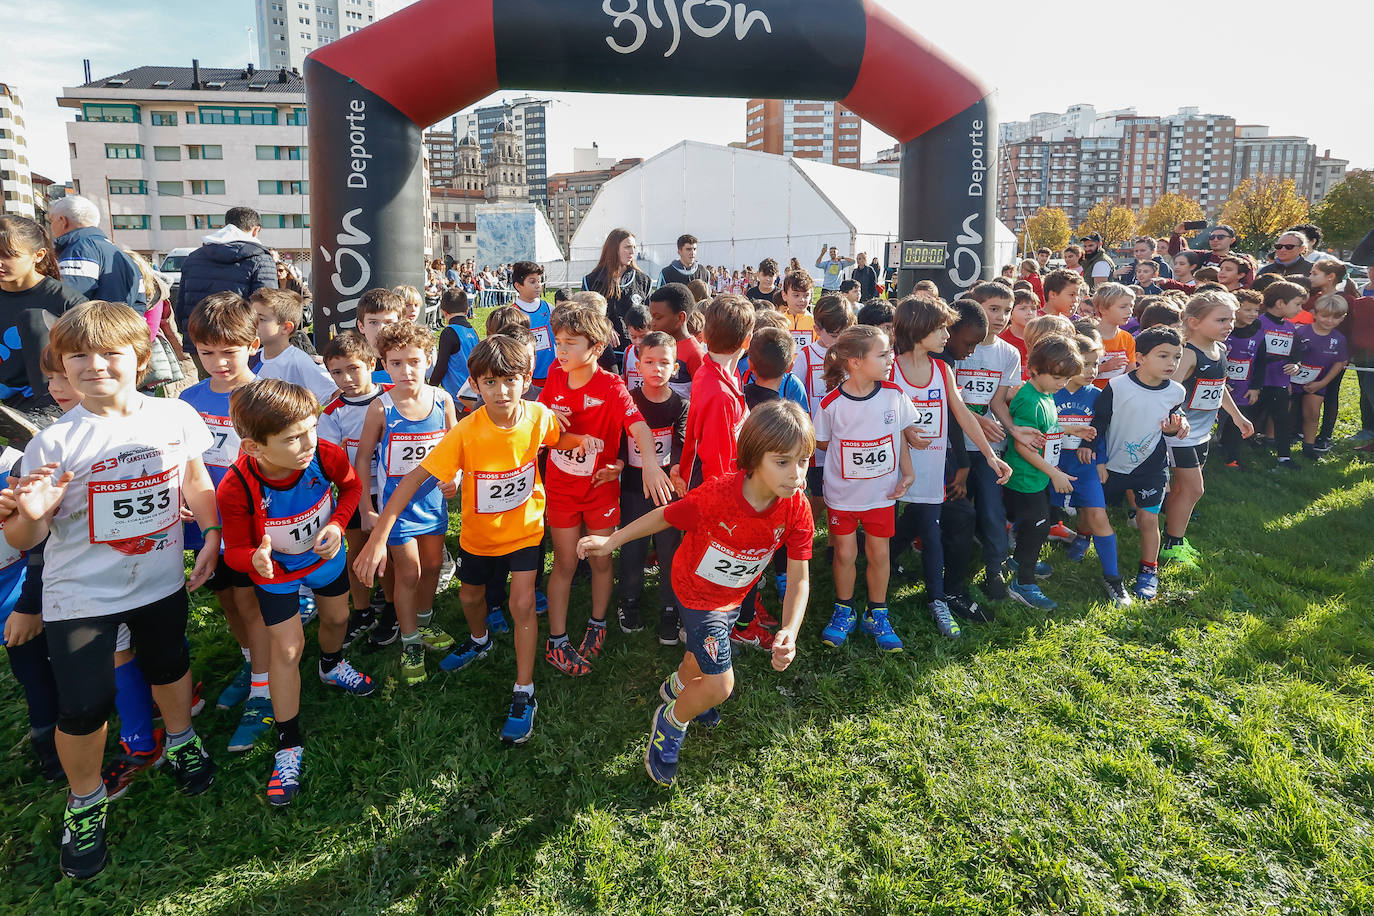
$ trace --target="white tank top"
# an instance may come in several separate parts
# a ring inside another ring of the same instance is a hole
[[[912,402],[916,413],[918,434],[931,442],[926,449],[909,449],[915,481],[900,501],[914,503],[937,504],[944,502],[946,452],[951,416],[948,403],[948,391],[946,371],[938,360],[932,358],[929,381],[922,383],[914,382],[904,374],[900,360],[893,361],[892,380]]]

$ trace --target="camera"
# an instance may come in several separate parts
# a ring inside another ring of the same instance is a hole
[[[1192,231],[1202,230],[1206,228],[1208,224],[1206,220],[1195,220],[1193,221],[1187,221],[1182,224],[1185,230]]]

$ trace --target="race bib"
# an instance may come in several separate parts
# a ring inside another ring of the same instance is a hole
[[[1250,375],[1251,363],[1251,359],[1230,359],[1227,363],[1227,368],[1226,370],[1228,379],[1234,382],[1240,382],[1247,381]]]
[[[1066,426],[1091,426],[1092,417],[1086,415],[1062,413],[1058,417],[1058,421],[1061,427]],[[1076,449],[1082,446],[1082,437],[1070,435],[1061,431],[1061,444],[1064,449]]]
[[[705,551],[696,570],[697,575],[703,579],[717,585],[734,589],[747,589],[758,577],[770,558],[771,554],[761,557],[749,557],[722,547],[713,541]]]
[[[814,339],[814,332],[809,330],[793,330],[790,332],[793,337],[798,351],[810,346]]]
[[[1043,456],[1046,462],[1052,467],[1058,467],[1064,436],[1061,431],[1054,431],[1046,434],[1046,439]]]
[[[628,390],[632,391],[638,388],[642,387],[644,380],[637,368],[627,368],[625,374],[624,380]]]
[[[961,369],[956,370],[956,377],[966,403],[971,405],[988,406],[1000,386],[1001,373],[995,370],[985,369]]]
[[[442,440],[446,431],[437,430],[423,432],[393,433],[388,437],[385,457],[387,477],[402,477],[416,469],[433,448]]]
[[[4,522],[0,522],[0,570],[7,569],[19,561],[24,555],[23,551],[13,548],[4,537],[3,533],[4,527]]]
[[[873,440],[840,440],[840,453],[842,465],[842,477],[847,480],[860,480],[880,478],[892,472],[897,466],[892,436],[888,436]]]
[[[475,503],[478,514],[497,514],[513,510],[524,504],[533,495],[535,482],[535,464],[531,462],[518,469],[506,472],[473,472],[473,482],[477,488]]]
[[[313,549],[315,537],[328,522],[334,511],[333,493],[325,493],[313,507],[294,516],[283,518],[268,518],[264,520],[265,531],[271,543],[273,551],[291,555],[301,555]]]
[[[1198,411],[1208,411],[1221,409],[1225,384],[1225,379],[1197,379],[1196,385],[1187,405],[1187,409]]]
[[[239,456],[241,440],[230,419],[226,417],[219,417],[200,414],[212,436],[212,444],[203,454],[203,461],[208,466],[213,466],[228,469]]]
[[[1108,379],[1119,376],[1125,373],[1130,362],[1129,361],[1121,366],[1114,369],[1106,370],[1099,368],[1096,378],[1101,379]],[[1114,351],[1106,353],[1102,363],[1115,357],[1127,357],[1128,354],[1124,351]]]
[[[535,345],[536,351],[548,350],[552,348],[552,341],[550,327],[547,325],[542,325],[538,327],[531,328],[531,332],[535,339]]]
[[[656,463],[660,467],[667,467],[670,461],[673,432],[673,427],[652,430]],[[635,440],[631,437],[628,441],[628,463],[630,467],[640,468],[644,467],[643,456]]]
[[[1293,332],[1285,330],[1271,330],[1265,332],[1265,345],[1268,353],[1276,355],[1290,355],[1292,348]]]
[[[148,536],[169,528],[180,520],[179,469],[174,467],[159,474],[126,480],[92,482],[88,484],[88,513],[90,538],[93,543],[110,543]]]
[[[915,425],[917,433],[921,438],[936,441],[942,440],[945,435],[944,427],[945,407],[944,401],[940,399],[925,399],[912,396],[912,402],[915,414]]]
[[[554,465],[564,472],[573,476],[586,477],[592,476],[596,469],[596,461],[598,453],[588,452],[579,453],[575,450],[551,450],[550,455]]]
[[[1291,383],[1295,385],[1305,385],[1314,381],[1320,377],[1322,371],[1322,367],[1305,364],[1299,364],[1299,370],[1295,375],[1291,376]]]
[[[809,390],[811,406],[813,413],[826,393],[824,378],[824,368],[823,363],[815,363],[810,365],[810,373]]]

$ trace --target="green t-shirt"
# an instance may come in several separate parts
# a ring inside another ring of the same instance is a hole
[[[1020,386],[1009,405],[1010,419],[1014,425],[1034,428],[1047,435],[1058,432],[1057,413],[1053,396],[1041,392],[1028,382]],[[1045,489],[1049,484],[1049,476],[1033,466],[1021,456],[1014,441],[1008,443],[1005,459],[1012,470],[1012,474],[1006,486],[1019,492],[1030,493]],[[1050,449],[1055,455],[1057,464],[1057,449]]]

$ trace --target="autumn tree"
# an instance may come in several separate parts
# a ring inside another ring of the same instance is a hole
[[[1236,229],[1240,249],[1255,254],[1267,251],[1283,230],[1293,225],[1307,221],[1309,209],[1307,202],[1297,194],[1294,180],[1271,178],[1262,175],[1241,182],[1232,192],[1222,211],[1221,222],[1229,225]]]
[[[1168,237],[1179,223],[1205,219],[1205,213],[1201,205],[1191,198],[1178,194],[1170,193],[1164,195],[1144,213],[1139,230],[1139,234],[1157,237]]]
[[[1061,251],[1070,241],[1070,225],[1067,215],[1062,209],[1053,207],[1041,207],[1028,217],[1022,229],[1022,250],[1029,254],[1039,247],[1047,247],[1054,251]]]
[[[1080,238],[1095,232],[1102,236],[1103,247],[1112,247],[1132,237],[1136,233],[1137,221],[1135,213],[1129,208],[1107,199],[1102,199],[1092,206],[1077,229],[1077,234]]]
[[[1312,213],[1313,221],[1322,228],[1326,243],[1343,252],[1351,250],[1374,225],[1374,170],[1356,170],[1349,173],[1342,182],[1331,189]]]

